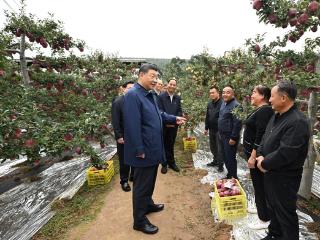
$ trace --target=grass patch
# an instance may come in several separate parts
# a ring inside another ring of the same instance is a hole
[[[52,210],[56,212],[53,218],[34,235],[32,239],[35,240],[54,240],[63,239],[65,235],[71,228],[81,224],[89,222],[95,219],[97,215],[100,211],[104,204],[105,197],[111,188],[110,183],[106,185],[101,185],[93,187],[89,187],[86,182],[80,189],[76,195],[70,200],[60,200],[55,202],[52,207]],[[114,160],[115,174],[119,173],[119,163],[117,155],[116,155],[111,159]],[[115,181],[115,176],[111,182]]]

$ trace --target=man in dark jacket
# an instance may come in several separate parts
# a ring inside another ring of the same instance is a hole
[[[123,112],[123,105],[124,95],[118,97],[113,101],[112,106],[112,123],[115,135],[115,139],[117,142],[117,153],[119,158],[120,178],[120,183],[123,190],[127,192],[131,190],[131,188],[128,182],[129,178],[130,166],[126,165],[124,162],[124,135]],[[128,81],[122,85],[123,93],[125,94],[129,89],[133,87],[134,82],[132,81]],[[133,178],[133,168],[131,168],[130,179],[131,181]]]
[[[205,121],[205,135],[209,134],[209,140],[211,153],[213,154],[213,160],[212,162],[207,164],[207,166],[211,167],[218,166],[218,171],[221,172],[223,171],[223,161],[220,155],[221,155],[221,147],[218,145],[220,144],[218,130],[218,123],[219,113],[221,106],[222,101],[220,98],[220,96],[218,88],[214,86],[212,86],[209,91],[210,102],[208,103]]]
[[[158,165],[165,161],[163,141],[163,123],[176,124],[181,124],[185,122],[185,118],[173,116],[160,111],[158,107],[155,94],[152,90],[155,86],[158,75],[158,69],[156,65],[152,64],[145,64],[140,67],[138,81],[130,91],[128,91],[124,98],[124,129],[125,143],[124,147],[125,163],[134,167],[133,192],[133,207],[134,229],[149,234],[155,234],[159,229],[147,219],[146,214],[163,210],[164,204],[155,204],[152,198],[156,180]]]
[[[297,192],[298,192],[302,175],[304,162],[307,156],[310,133],[310,128],[307,118],[297,108],[294,103],[297,94],[297,90],[294,84],[288,81],[280,81],[276,86],[272,88],[270,102],[276,114],[272,116],[268,124],[260,146],[257,152],[257,166],[261,171],[265,172],[264,178],[264,182],[267,204],[271,221],[269,227],[269,233],[263,240],[279,239],[288,240],[299,240],[299,230],[298,217],[296,211]]]
[[[223,89],[222,96],[224,101],[221,105],[218,122],[218,131],[220,135],[221,139],[222,154],[224,162],[228,172],[226,178],[237,178],[237,166],[236,155],[238,142],[239,142],[241,126],[241,121],[231,112],[237,107],[239,107],[239,104],[235,98],[233,88],[230,86],[228,86]]]
[[[158,99],[158,105],[161,111],[165,112],[172,115],[178,116],[182,116],[181,99],[175,92],[177,87],[176,79],[173,78],[168,81],[167,91],[161,94]],[[179,169],[176,164],[174,156],[174,148],[175,140],[177,135],[178,125],[176,124],[165,124],[163,130],[166,159],[167,160],[164,164],[163,162],[161,171],[163,174],[167,173],[167,166],[177,172],[179,172]]]

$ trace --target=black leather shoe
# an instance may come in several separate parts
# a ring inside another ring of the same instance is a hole
[[[214,162],[211,162],[206,165],[209,167],[213,167],[218,166],[218,163]]]
[[[125,182],[121,184],[122,190],[126,192],[132,191],[131,190],[131,188],[129,184],[127,183],[129,182]]]
[[[147,214],[149,213],[162,211],[164,208],[164,204],[154,204],[151,208],[150,206],[147,212]]]
[[[168,170],[167,167],[168,166],[162,166],[161,171],[162,174],[166,174]]]
[[[180,170],[177,166],[176,164],[171,164],[173,165],[169,165],[169,169],[170,168],[176,172],[180,172]]]
[[[133,229],[139,231],[140,231],[147,234],[153,234],[157,233],[159,229],[158,228],[158,227],[150,223],[144,223],[146,224],[139,226],[135,226],[134,224]]]

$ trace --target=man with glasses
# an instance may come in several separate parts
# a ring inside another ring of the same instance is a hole
[[[139,70],[139,77],[138,81],[130,91],[124,96],[124,126],[125,152],[124,152],[126,164],[134,167],[133,192],[133,215],[134,221],[133,228],[138,231],[148,234],[154,234],[158,232],[158,227],[152,224],[146,216],[148,213],[161,211],[165,208],[163,204],[155,204],[152,198],[157,175],[158,165],[165,161],[162,130],[163,130],[163,122],[171,124],[180,124],[184,123],[186,119],[181,117],[170,115],[160,111],[157,104],[157,99],[153,90],[156,85],[159,71],[157,66],[153,64],[143,64]]]

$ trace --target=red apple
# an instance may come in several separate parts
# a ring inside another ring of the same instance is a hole
[[[254,51],[257,53],[259,53],[261,50],[260,46],[256,44],[254,47]]]
[[[318,2],[314,0],[315,1],[310,2],[310,4],[308,6],[308,10],[313,13],[317,11],[319,8],[319,3]]]
[[[82,89],[81,93],[82,93],[83,96],[88,96],[88,90],[86,89]]]
[[[53,84],[51,83],[47,83],[46,85],[46,89],[49,90],[51,90],[53,86]]]
[[[290,26],[296,26],[298,22],[297,18],[294,18],[289,21]]]
[[[21,128],[20,130],[19,128],[15,130],[15,138],[19,139],[20,137],[21,139],[22,133]]]
[[[253,9],[257,10],[257,11],[261,9],[263,5],[262,1],[260,0],[254,0],[253,3]]]
[[[315,72],[315,68],[314,64],[308,64],[305,68],[306,71],[310,73],[314,73]]]
[[[82,152],[81,146],[80,148],[79,146],[75,148],[75,151],[79,156]]]
[[[293,67],[294,64],[293,63],[291,59],[287,59],[284,63],[284,65],[286,68],[290,68]]]
[[[290,8],[288,11],[288,16],[291,18],[295,18],[297,14],[297,9],[293,8]]]
[[[298,21],[301,25],[302,23],[302,25],[307,23],[309,19],[309,17],[307,13],[303,13],[303,14],[299,16]]]
[[[58,84],[59,86],[63,86],[64,85],[64,81],[62,80],[58,80]]]
[[[106,146],[104,143],[100,143],[100,147],[103,148],[107,147]]]
[[[28,148],[33,148],[35,144],[35,141],[31,138],[32,139],[27,139],[25,142],[25,146]]]
[[[68,133],[64,135],[64,140],[67,141],[71,141],[73,139],[73,135],[70,133]]]
[[[288,38],[291,42],[295,43],[297,40],[298,39],[294,36],[296,35],[290,34]]]
[[[0,77],[4,77],[5,73],[6,72],[2,69],[0,69]]]
[[[276,22],[278,19],[277,15],[274,14],[270,14],[268,17],[269,22],[272,24],[276,23]]]
[[[317,25],[315,25],[310,28],[312,32],[317,32],[318,28],[317,30]]]

